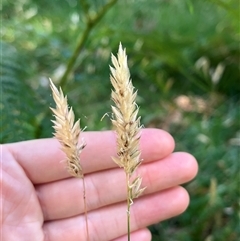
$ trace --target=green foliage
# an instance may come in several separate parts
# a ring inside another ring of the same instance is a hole
[[[36,108],[39,104],[38,105],[38,100],[34,97],[34,93],[30,87],[26,84],[25,79],[27,75],[25,71],[26,67],[28,67],[24,64],[24,59],[18,53],[14,47],[5,43],[1,43],[2,47],[1,56],[1,62],[0,66],[1,70],[1,100],[0,104],[1,110],[1,137],[0,135],[1,142],[14,141],[24,140],[27,139],[31,139],[35,137],[35,129],[36,121],[35,117],[36,113]]]
[[[171,108],[170,112],[162,114],[166,118],[170,116],[167,128],[174,135],[177,145],[175,150],[180,151],[185,150],[194,154],[199,163],[199,172],[197,178],[189,184],[185,186],[189,192],[191,201],[188,210],[181,216],[151,227],[152,232],[158,241],[169,240],[169,241],[186,240],[192,241],[213,240],[221,241],[228,240],[235,241],[240,234],[239,224],[239,163],[237,159],[239,156],[239,150],[240,110],[236,107],[239,103],[234,104],[233,100],[222,99],[218,96],[202,99],[200,110],[193,104],[197,97],[194,97],[191,105],[186,102],[182,107],[177,105]],[[160,125],[166,126],[162,122]],[[160,123],[156,122],[155,125]]]
[[[127,48],[132,79],[139,92],[138,102],[144,125],[163,128],[171,132],[176,140],[178,150],[191,152],[199,161],[200,170],[197,178],[185,187],[190,191],[191,201],[189,209],[181,216],[151,227],[154,241],[179,240],[190,241],[197,240],[235,241],[239,235],[239,179],[239,132],[240,128],[239,95],[240,91],[239,78],[239,15],[237,10],[239,6],[238,0],[168,0],[144,0],[138,1],[128,0],[118,1],[115,5],[108,7],[104,15],[92,25],[92,21],[110,1],[106,0],[91,0],[79,1],[73,0],[53,1],[41,0],[8,1],[4,0],[2,4],[3,10],[2,18],[1,85],[1,143],[51,136],[51,116],[48,106],[53,104],[47,81],[48,77],[60,82],[73,55],[77,54],[70,72],[62,86],[83,125],[87,126],[89,130],[102,130],[111,127],[108,116],[101,121],[101,117],[110,110],[110,89],[109,73],[110,53],[116,53],[119,41]],[[178,97],[186,94],[190,110],[177,102]],[[82,40],[81,49],[77,48]]]

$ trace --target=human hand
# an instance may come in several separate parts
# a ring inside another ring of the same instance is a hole
[[[1,217],[2,241],[82,241],[86,240],[84,209],[82,189],[82,180],[70,177],[68,173],[64,161],[64,154],[60,149],[60,145],[56,139],[42,139],[2,145],[1,197],[2,219]],[[148,186],[142,196],[134,200],[134,204],[131,209],[131,224],[132,232],[131,241],[147,241],[151,240],[150,232],[145,228],[149,225],[167,219],[180,214],[188,207],[189,199],[186,190],[179,185],[191,180],[197,174],[197,164],[193,156],[186,153],[172,153],[174,146],[174,141],[168,133],[155,129],[143,129],[140,141],[143,162],[138,169],[138,173],[143,179],[142,186]],[[127,241],[126,198],[126,192],[125,173],[112,161],[111,157],[116,155],[115,133],[111,131],[104,132],[84,132],[80,134],[87,144],[80,157],[85,176],[86,194],[90,240],[103,241]]]

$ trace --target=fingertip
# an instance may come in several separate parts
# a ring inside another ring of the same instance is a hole
[[[177,152],[172,154],[174,155],[172,156],[177,156],[178,162],[178,164],[180,164],[183,166],[178,168],[182,168],[184,171],[181,172],[181,179],[183,180],[182,183],[184,183],[190,181],[195,178],[198,172],[198,165],[197,161],[194,156],[188,153],[184,152]]]
[[[151,237],[151,233],[147,228],[143,228],[145,229],[142,229],[135,231],[131,233],[131,241],[140,241],[138,240],[145,241],[151,241],[152,235]],[[113,240],[111,241],[123,241],[127,240],[127,236],[125,235],[121,237]]]
[[[166,212],[166,214],[165,218],[161,219],[161,221],[167,219],[177,216],[178,216],[185,212],[189,205],[190,201],[190,197],[188,192],[184,187],[180,186],[176,186],[176,187],[171,188],[164,191],[162,193],[165,197],[164,196],[165,207],[169,206],[168,207],[168,212]]]
[[[189,194],[186,189],[180,186],[178,188],[178,201],[179,201],[178,205],[178,209],[176,214],[175,214],[176,216],[181,214],[185,212],[186,211],[188,207],[190,202],[190,198]]]
[[[151,241],[152,236],[150,231],[146,228],[144,229],[138,230],[138,235],[135,237],[136,238],[131,240],[135,241],[140,241],[138,240],[145,241]]]
[[[195,157],[192,155],[188,153],[185,153],[186,157],[187,157],[186,160],[186,166],[189,170],[189,177],[188,175],[189,180],[191,180],[197,176],[198,170],[198,163]]]
[[[167,132],[160,129],[148,128],[142,130],[142,134],[141,137],[140,142],[142,153],[142,155],[144,160],[149,158],[150,157],[151,157],[151,161],[155,161],[163,158],[167,156],[172,153],[175,147],[175,142],[173,137]]]
[[[170,133],[167,132],[162,130],[166,136],[165,140],[166,144],[165,144],[168,148],[170,150],[167,150],[171,153],[174,151],[175,147],[175,141],[173,137]]]

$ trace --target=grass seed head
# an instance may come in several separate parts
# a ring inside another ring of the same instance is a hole
[[[55,103],[56,103],[56,108],[49,108],[52,110],[55,120],[52,121],[54,125],[53,127],[55,131],[54,135],[59,142],[60,142],[62,151],[66,154],[66,159],[68,172],[74,177],[83,178],[83,173],[82,168],[80,164],[80,154],[82,150],[86,145],[83,143],[79,145],[78,142],[81,131],[80,126],[80,120],[74,122],[75,116],[72,108],[68,108],[67,96],[64,96],[61,87],[59,91],[50,79],[50,85]]]
[[[118,51],[117,58],[112,54],[111,58],[113,67],[110,66],[111,75],[110,78],[113,88],[111,95],[111,97],[115,105],[112,106],[113,116],[112,123],[116,132],[117,144],[117,156],[113,157],[113,161],[118,165],[125,170],[126,174],[130,176],[136,171],[137,167],[141,164],[139,144],[141,126],[140,125],[140,117],[138,117],[138,113],[139,109],[136,103],[137,91],[135,91],[130,78],[130,74],[129,69],[127,63],[127,59],[126,50],[122,48],[121,42]],[[132,195],[131,199],[138,197],[142,193],[144,189],[140,189],[142,179],[138,177],[128,186],[132,191]]]

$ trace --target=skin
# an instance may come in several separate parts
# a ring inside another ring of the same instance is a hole
[[[57,140],[53,139],[41,139],[1,145],[1,210],[2,208],[0,239],[4,241],[22,240],[27,241],[73,241],[86,240],[86,235],[82,189],[82,180],[70,177],[66,169],[64,161],[64,155]],[[187,191],[180,185],[193,179],[197,173],[197,163],[194,157],[188,153],[180,152],[173,153],[174,147],[174,140],[167,132],[156,129],[142,129],[140,144],[143,162],[136,172],[143,178],[142,186],[148,186],[142,196],[135,200],[131,208],[131,240],[151,241],[151,233],[145,228],[154,223],[168,219],[185,211],[189,203],[189,197]],[[126,232],[127,228],[126,211],[126,188],[124,171],[118,167],[110,158],[116,154],[115,134],[111,131],[104,132],[85,132],[80,135],[87,144],[81,155],[81,163],[85,174],[86,196],[88,211],[89,232],[91,241],[123,241],[127,240]]]

